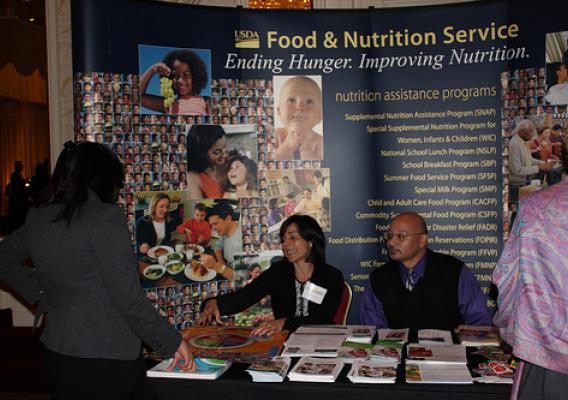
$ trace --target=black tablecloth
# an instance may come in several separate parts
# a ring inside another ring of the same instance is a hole
[[[211,399],[218,400],[255,400],[362,400],[366,399],[379,400],[444,400],[487,400],[499,399],[506,400],[510,398],[511,385],[501,384],[446,385],[410,384],[402,383],[400,370],[397,384],[353,384],[345,376],[351,365],[346,365],[335,383],[310,383],[285,381],[281,383],[255,383],[246,371],[247,365],[241,364],[235,364],[223,375],[216,381],[204,381],[180,379],[149,378],[150,384],[158,399],[165,400]]]

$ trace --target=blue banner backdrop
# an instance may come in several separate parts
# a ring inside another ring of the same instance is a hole
[[[298,186],[303,187],[297,171],[318,169],[328,171],[330,194],[325,205],[331,225],[326,234],[328,262],[340,268],[355,290],[350,323],[356,323],[359,300],[369,273],[387,260],[382,236],[394,214],[411,209],[425,215],[429,229],[431,248],[459,257],[473,270],[487,294],[491,272],[500,253],[512,210],[504,199],[508,197],[505,143],[517,115],[502,115],[509,80],[518,76],[516,70],[535,71],[545,66],[545,34],[567,30],[567,20],[554,10],[552,2],[492,1],[458,5],[396,9],[285,11],[257,11],[239,8],[194,7],[136,0],[76,0],[72,1],[73,59],[77,82],[82,73],[143,74],[139,61],[139,45],[199,49],[210,52],[211,110],[204,123],[221,121],[223,96],[227,98],[227,109],[231,108],[231,86],[224,88],[222,82],[271,81],[280,76],[316,76],[323,94],[323,156],[278,158],[278,139],[268,140],[278,121],[279,97],[268,100],[277,84],[263,85],[263,108],[252,118],[238,118],[231,124],[255,124],[264,126],[259,132],[259,171],[266,170],[269,183],[271,171],[294,170]],[[238,100],[252,95],[234,85],[238,117],[252,104]],[[77,112],[77,134],[85,134],[84,107]],[[138,129],[120,133],[127,143]],[[260,201],[277,195],[260,193]]]

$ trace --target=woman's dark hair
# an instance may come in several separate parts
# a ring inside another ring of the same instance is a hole
[[[163,61],[170,69],[173,69],[173,65],[175,61],[180,61],[186,63],[188,66],[191,74],[192,84],[192,95],[198,95],[206,86],[208,77],[206,65],[203,60],[192,51],[187,49],[177,50],[172,51],[166,55]]]
[[[65,178],[65,165],[68,155],[76,146],[75,142],[71,141],[64,142],[64,148],[59,155],[57,159],[55,167],[51,179],[51,188],[53,193],[56,193],[58,189],[63,182]]]
[[[225,136],[225,132],[220,125],[193,125],[189,131],[187,140],[188,144],[187,164],[188,170],[196,172],[203,172],[209,165],[208,151],[217,141]]]
[[[231,151],[229,154],[229,161],[227,164],[227,169],[229,170],[233,162],[241,162],[245,166],[246,172],[246,177],[247,189],[250,193],[250,191],[257,191],[257,180],[258,168],[255,162],[247,156],[239,154],[237,151]],[[225,191],[231,191],[235,189],[233,185],[227,180],[225,187]]]
[[[317,264],[321,264],[325,263],[325,238],[321,227],[315,219],[307,215],[292,215],[283,222],[280,228],[280,235],[281,241],[287,230],[292,224],[296,224],[299,233],[302,238],[312,244],[310,253],[307,259],[307,261]]]
[[[56,217],[54,222],[63,220],[70,224],[73,216],[87,200],[89,190],[94,191],[103,203],[112,203],[116,202],[119,189],[123,183],[124,175],[123,165],[114,153],[104,145],[90,142],[84,142],[75,146],[68,142],[58,158],[53,176],[54,195],[51,201],[52,204],[65,204],[64,208]]]

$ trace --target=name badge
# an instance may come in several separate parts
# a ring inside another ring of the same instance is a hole
[[[308,300],[317,304],[321,304],[327,292],[327,289],[319,286],[310,282],[306,282],[304,290],[302,294],[302,297]]]

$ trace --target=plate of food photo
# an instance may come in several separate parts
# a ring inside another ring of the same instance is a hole
[[[195,260],[193,260],[186,265],[184,273],[188,279],[195,281],[208,281],[212,279],[216,276],[216,272],[214,270],[208,269],[200,262]]]
[[[160,257],[160,256],[164,256],[174,252],[174,250],[172,247],[163,245],[158,245],[160,246],[155,246],[149,249],[147,253],[148,257],[154,258],[156,259]]]
[[[148,266],[143,270],[143,276],[147,279],[153,280],[157,280],[161,278],[165,273],[167,269],[163,266],[159,264],[153,264]]]
[[[165,268],[170,275],[176,275],[178,274],[185,269],[185,265],[183,262],[174,260],[169,262],[165,264]]]
[[[182,261],[184,257],[184,256],[182,253],[178,252],[172,252],[174,253],[170,253],[165,256],[168,264],[171,262],[178,261]]]

